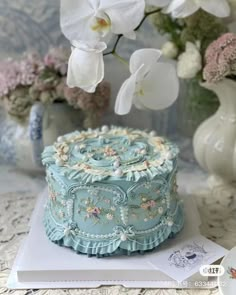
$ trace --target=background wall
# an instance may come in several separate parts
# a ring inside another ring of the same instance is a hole
[[[0,0],[0,59],[11,57],[20,57],[25,51],[36,50],[43,54],[47,51],[49,47],[63,45],[70,46],[61,34],[59,24],[59,0]],[[112,83],[113,99],[110,110],[104,119],[104,123],[126,125],[141,128],[156,129],[162,134],[166,134],[175,133],[176,129],[176,105],[168,110],[160,112],[140,111],[133,109],[129,115],[121,117],[114,115],[113,108],[116,94],[122,82],[128,74],[127,69],[111,56],[106,58],[106,79]],[[145,25],[139,33],[136,41],[132,41],[126,40],[122,42],[119,47],[119,51],[122,56],[128,57],[135,48],[146,47],[154,47],[159,48],[162,41],[157,35],[155,30],[147,21]]]

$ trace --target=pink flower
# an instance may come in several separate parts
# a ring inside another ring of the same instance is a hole
[[[43,66],[41,61],[38,55],[34,54],[29,54],[24,60],[18,61],[8,60],[0,64],[0,96],[8,95],[11,91],[15,90],[19,86],[30,86],[34,83],[38,76]]]
[[[224,77],[236,74],[236,35],[232,33],[227,33],[218,38],[217,40],[210,44],[206,51],[205,57],[206,65],[203,72],[203,76],[206,81],[210,83],[214,83],[219,81],[223,79]]]
[[[95,111],[101,114],[101,115],[105,112],[109,105],[110,99],[110,84],[107,82],[103,82],[98,85],[98,86],[95,93],[91,94],[86,92],[79,88],[70,88],[66,86],[65,85],[64,91],[64,95],[69,104],[73,106],[75,108],[80,108],[81,110],[88,111]]]
[[[60,73],[61,75],[65,76],[67,72],[69,55],[69,51],[61,47],[58,48],[51,48],[44,58],[44,65],[48,67],[54,69]]]
[[[93,214],[96,214],[97,215],[101,213],[101,210],[97,207],[96,206],[93,210]]]
[[[98,219],[98,215],[102,212],[101,211],[98,207],[88,207],[90,208],[86,208],[88,209],[86,210],[90,217],[91,215],[97,217]]]

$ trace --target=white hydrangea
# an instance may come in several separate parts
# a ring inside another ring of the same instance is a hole
[[[190,79],[195,77],[198,72],[202,69],[202,58],[197,45],[190,42],[187,42],[185,52],[180,55],[178,60],[177,67],[177,73],[180,78],[185,79]]]
[[[170,41],[167,41],[162,47],[161,51],[162,51],[163,56],[167,57],[168,58],[173,59],[177,57],[178,53],[178,49],[174,42]]]

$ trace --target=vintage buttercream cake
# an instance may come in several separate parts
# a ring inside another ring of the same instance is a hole
[[[59,138],[53,146],[46,147],[42,155],[43,163],[46,167],[49,196],[45,210],[44,221],[47,236],[52,241],[60,245],[73,248],[77,253],[83,253],[91,256],[95,255],[99,257],[117,254],[130,254],[134,252],[144,253],[155,248],[161,243],[181,230],[183,226],[183,212],[182,203],[178,198],[176,180],[178,150],[175,145],[163,138],[156,136],[154,132],[148,133],[138,130],[124,128],[104,126],[100,129],[71,133]]]

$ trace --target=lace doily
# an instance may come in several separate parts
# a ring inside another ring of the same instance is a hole
[[[91,295],[114,295],[119,294],[138,295],[217,295],[219,294],[218,289],[206,290],[192,290],[188,289],[184,290],[162,289],[129,289],[119,286],[112,286],[86,290],[81,289],[61,290],[13,290],[9,291],[5,286],[17,251],[22,240],[26,235],[28,231],[28,222],[35,204],[35,192],[18,190],[17,192],[0,192],[0,254],[0,294],[33,294],[52,295],[50,294],[61,295],[73,294],[80,295],[84,294]],[[229,249],[236,245],[236,190],[225,186],[220,186],[211,191],[206,190],[199,193],[196,198],[202,222],[201,231],[203,235],[223,246]]]

